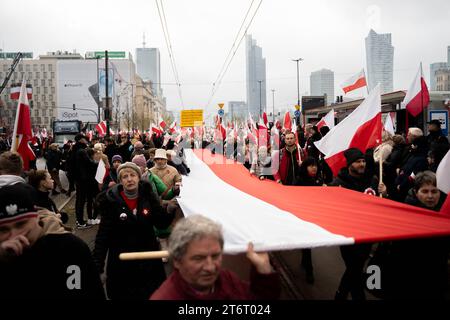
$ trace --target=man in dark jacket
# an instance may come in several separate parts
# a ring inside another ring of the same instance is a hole
[[[106,266],[106,284],[107,294],[110,299],[147,299],[160,285],[166,279],[162,259],[130,261],[123,261],[119,259],[119,255],[124,252],[145,251],[154,251],[160,249],[155,235],[154,228],[167,228],[173,220],[173,215],[164,212],[160,204],[158,196],[153,193],[149,183],[141,180],[141,172],[138,166],[133,163],[128,162],[121,165],[118,170],[120,184],[114,186],[104,193],[100,194],[98,198],[99,210],[102,216],[95,242],[94,257],[99,273],[103,274],[106,256],[108,255],[108,260]]]
[[[373,174],[373,165],[366,166],[366,157],[359,149],[355,148],[349,148],[344,153],[347,163],[347,167],[341,169],[331,186],[338,186],[360,192],[372,195],[376,195],[377,191],[382,194],[386,195],[386,186],[378,183]],[[342,257],[345,263],[346,269],[341,279],[339,287],[336,296],[336,300],[345,300],[350,292],[353,300],[365,300],[363,273],[364,265],[370,254],[372,244],[358,244],[350,246],[341,246],[340,249]],[[373,156],[367,158],[373,160]]]
[[[435,119],[428,122],[428,131],[429,133],[427,137],[427,142],[428,148],[429,150],[433,150],[436,146],[441,144],[449,146],[449,142],[447,138],[442,132],[441,125],[440,121]]]
[[[54,181],[54,186],[52,191],[52,195],[56,195],[60,193],[56,191],[57,186],[63,194],[67,192],[62,186],[59,176],[59,172],[61,168],[62,155],[60,150],[58,148],[58,144],[52,143],[49,147],[47,154],[46,160],[47,168],[51,176]]]
[[[132,152],[130,147],[132,146],[131,142],[126,134],[122,134],[120,137],[120,139],[121,139],[117,149],[118,154],[121,155],[122,158],[124,162],[131,161],[131,154]]]
[[[76,187],[76,208],[77,228],[83,229],[82,228],[89,227],[84,219],[84,211],[85,203],[87,203],[87,212],[89,221],[93,219],[93,214],[92,210],[93,204],[92,188],[97,185],[95,178],[95,174],[97,169],[97,165],[89,156],[87,150],[87,139],[82,135],[80,134],[75,137],[76,143],[74,147],[74,152],[72,165]]]
[[[427,159],[428,149],[425,137],[421,136],[414,139],[409,148],[409,152],[406,163],[400,168],[399,174],[395,182],[395,183],[399,197],[399,200],[403,202],[406,197],[408,190],[413,186],[412,179],[413,181],[413,176],[419,173],[428,169],[428,161]]]
[[[110,137],[108,137],[104,139],[106,146],[104,153],[108,156],[108,160],[110,164],[111,163],[113,162],[112,159],[114,155],[118,154],[116,142],[115,144],[114,140]]]
[[[66,231],[54,214],[47,211],[36,211],[28,186],[22,183],[18,183],[0,188],[0,278],[1,287],[0,299],[67,299],[105,299],[103,288],[88,246],[80,239]]]

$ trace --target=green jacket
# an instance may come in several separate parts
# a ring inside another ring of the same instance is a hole
[[[151,173],[152,172],[148,171],[143,175],[143,180],[149,181],[152,187],[153,192],[163,198],[161,199],[164,200],[170,200],[174,198],[174,194],[172,188],[166,192],[166,191],[168,189],[164,182],[156,175]],[[165,192],[167,193],[163,196],[162,196]]]

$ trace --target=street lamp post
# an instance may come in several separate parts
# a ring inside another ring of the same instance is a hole
[[[261,86],[262,80],[258,80],[259,84],[260,98],[260,105],[259,116],[261,116],[262,112],[262,93]]]
[[[298,96],[297,105],[300,106],[300,101],[299,84],[299,62],[305,60],[301,58],[297,58],[299,59],[294,59],[291,61],[295,61],[297,64],[297,92]],[[298,124],[299,126],[300,119],[296,117],[297,126]]]
[[[100,101],[100,95],[99,78],[99,58],[100,58],[97,54],[96,58],[97,72],[97,101]],[[98,104],[98,114],[99,116],[98,123],[100,123],[100,117],[101,112],[100,108],[100,104],[97,102]]]
[[[275,89],[270,90],[272,91],[273,97],[273,126],[275,123],[275,116],[274,101],[274,97]]]

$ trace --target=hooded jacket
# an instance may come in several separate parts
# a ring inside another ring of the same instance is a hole
[[[26,183],[25,179],[19,176],[13,175],[0,175],[0,187],[11,185],[18,183]]]

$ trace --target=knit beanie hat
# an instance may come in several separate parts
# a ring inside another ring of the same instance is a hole
[[[17,184],[4,186],[0,188],[0,225],[7,223],[38,216],[33,197],[34,191],[32,187],[24,183],[15,183]]]
[[[354,162],[360,159],[364,159],[365,157],[363,153],[357,148],[350,148],[345,151],[344,150],[344,155],[347,161],[347,167],[348,167]]]
[[[142,175],[140,168],[134,163],[132,162],[126,162],[122,164],[121,164],[117,170],[117,173],[120,181],[121,175],[121,171],[124,169],[130,169],[135,170],[139,177]]]
[[[119,155],[114,155],[112,158],[112,162],[119,161],[122,163],[123,161],[122,157]]]
[[[137,155],[133,157],[132,162],[138,166],[141,167],[146,167],[146,160],[144,155]]]

